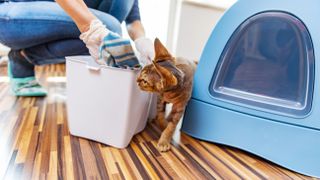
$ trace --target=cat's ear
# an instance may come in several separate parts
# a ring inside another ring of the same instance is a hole
[[[174,61],[174,59],[167,49],[165,47],[157,37],[154,42],[155,54],[155,58],[154,60],[155,62],[167,60]]]
[[[158,74],[160,75],[163,88],[169,87],[173,87],[177,85],[178,84],[178,80],[173,73],[169,70],[165,68],[153,61],[153,64]]]

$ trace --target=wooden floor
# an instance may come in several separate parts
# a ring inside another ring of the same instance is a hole
[[[49,95],[45,98],[16,98],[9,93],[8,80],[5,67],[0,67],[0,179],[120,179],[226,179],[230,180],[237,179],[308,179],[308,177],[292,172],[262,159],[236,149],[197,140],[177,131],[173,149],[167,153],[160,153],[156,150],[155,145],[160,133],[157,127],[153,124],[149,124],[143,132],[135,136],[129,147],[121,150],[117,149],[84,139],[70,136],[67,121],[64,65],[55,65],[36,69],[42,83],[49,91]]]

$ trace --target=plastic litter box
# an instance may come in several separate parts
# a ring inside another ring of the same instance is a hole
[[[260,1],[254,0],[238,0],[224,15],[214,29],[208,40],[197,69],[192,97],[187,107],[181,130],[194,137],[239,148],[257,155],[289,169],[310,176],[320,177],[320,91],[319,81],[320,65],[319,61],[320,55],[320,23],[318,23],[320,15],[320,0],[264,0]]]

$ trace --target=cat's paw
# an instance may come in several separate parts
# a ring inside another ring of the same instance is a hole
[[[162,152],[166,152],[166,151],[170,150],[171,146],[170,142],[164,141],[159,141],[157,145],[157,147],[158,151]]]

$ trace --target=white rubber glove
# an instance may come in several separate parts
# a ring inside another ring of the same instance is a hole
[[[104,37],[108,35],[110,31],[106,28],[100,20],[96,19],[92,21],[91,21],[89,30],[85,32],[80,35],[80,39],[85,43],[87,48],[88,48],[90,54],[96,61],[99,60],[99,49],[101,44]]]
[[[142,38],[139,38],[134,41],[135,45],[135,46],[137,50],[140,54],[140,62],[143,64],[150,64],[154,58],[155,55],[154,46],[153,42],[149,39],[145,37],[140,37]]]

